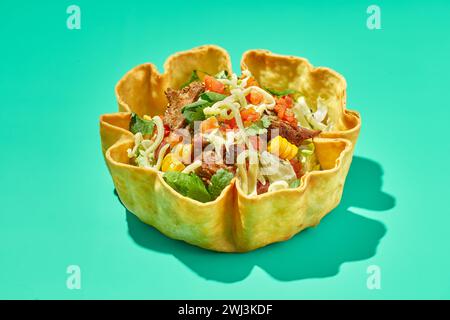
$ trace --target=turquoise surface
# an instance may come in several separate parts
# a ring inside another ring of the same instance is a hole
[[[448,137],[450,50],[450,3],[446,1],[311,1],[241,2],[176,1],[155,3],[151,1],[20,1],[2,0],[0,4],[1,19],[0,82],[1,94],[0,159],[0,298],[46,299],[123,298],[359,298],[363,299],[424,298],[450,298],[450,239],[449,180],[450,146]],[[169,239],[138,221],[119,202],[101,154],[98,124],[99,115],[117,111],[113,88],[122,75],[135,65],[150,61],[160,68],[169,54],[203,44],[217,44],[229,50],[236,70],[242,53],[251,48],[265,48],[277,53],[306,57],[315,65],[329,66],[344,75],[348,83],[348,107],[362,112],[363,126],[341,204],[315,228],[306,231],[288,241],[246,254],[220,254],[209,252]],[[376,3],[381,9],[381,30],[370,30],[366,27],[367,7]],[[66,9],[71,3],[81,7],[81,30],[68,30]],[[81,270],[81,290],[69,290],[66,285],[69,265],[78,265]],[[369,290],[366,284],[370,265],[377,265],[381,272],[381,289]]]

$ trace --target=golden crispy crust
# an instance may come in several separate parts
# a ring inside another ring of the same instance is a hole
[[[117,84],[115,90],[119,106],[119,111],[132,111],[141,116],[145,114],[153,116],[163,114],[167,105],[167,101],[164,91],[168,88],[178,88],[190,78],[193,70],[197,70],[211,74],[215,74],[223,70],[231,71],[231,62],[228,53],[220,47],[210,45],[208,46],[203,46],[187,51],[177,53],[169,57],[164,65],[165,73],[160,75],[155,65],[149,63],[143,64],[136,67],[129,71]]]
[[[329,133],[323,137],[314,139],[317,156],[323,170],[311,172],[302,177],[300,187],[249,197],[242,192],[234,180],[214,202],[201,203],[181,195],[167,185],[159,172],[152,169],[139,168],[130,164],[126,152],[133,144],[133,136],[128,130],[131,110],[141,115],[146,114],[154,115],[163,113],[167,103],[163,91],[169,87],[178,87],[188,79],[193,68],[213,74],[225,69],[231,72],[231,63],[226,51],[215,46],[204,46],[169,57],[165,65],[165,73],[161,75],[152,64],[145,64],[134,68],[121,79],[116,87],[116,92],[120,111],[126,111],[100,116],[100,130],[103,153],[117,191],[123,204],[140,219],[170,237],[188,242],[206,249],[227,252],[246,252],[279,241],[288,239],[305,228],[317,225],[324,216],[339,204],[346,176],[351,162],[354,145],[359,131],[360,121],[358,114],[345,109],[345,80],[330,70],[323,68],[314,69],[296,58],[273,55],[278,62],[272,61],[267,51],[249,51],[244,55],[243,68],[249,68],[262,84],[268,83],[275,89],[284,89],[275,85],[278,78],[290,87],[295,83],[297,89],[305,90],[293,76],[270,74],[268,68],[261,64],[261,60],[279,73],[285,70],[308,79],[317,79],[327,88],[322,90],[318,83],[311,83],[307,86],[327,95],[327,99],[334,99],[333,108],[342,108],[334,113],[341,116],[340,126],[343,130]],[[300,70],[314,74],[304,76]],[[296,68],[296,72],[290,70],[287,66]]]
[[[306,59],[297,57],[274,54],[266,50],[250,50],[245,52],[241,61],[241,70],[248,69],[256,79],[261,86],[277,90],[292,89],[299,91],[305,98],[309,106],[315,106],[318,97],[324,98],[326,104],[329,108],[329,115],[337,127],[335,131],[322,133],[321,137],[338,138],[342,138],[349,139],[355,145],[359,132],[361,123],[359,114],[355,111],[346,110],[346,81],[340,74],[328,68],[322,67],[313,67]]]

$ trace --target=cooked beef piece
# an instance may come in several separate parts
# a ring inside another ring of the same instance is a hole
[[[211,183],[211,178],[217,171],[221,169],[225,169],[231,172],[235,172],[233,166],[226,165],[224,162],[217,159],[218,157],[214,151],[205,151],[202,156],[202,165],[196,170],[196,174],[207,184]]]
[[[299,179],[303,175],[303,171],[302,164],[298,159],[294,158],[290,160],[290,162],[293,168],[297,178]]]
[[[215,147],[211,144],[208,141],[202,134],[199,133],[194,135],[193,140],[193,146],[192,162],[196,159],[201,159],[200,156],[205,149],[205,153],[212,151],[216,151]],[[221,147],[221,152],[223,160],[222,161],[227,165],[232,165],[236,164],[236,160],[238,155],[246,149],[245,145],[232,144],[227,150],[224,144]]]
[[[262,184],[259,180],[257,183],[257,192],[258,196],[260,194],[266,193],[268,191],[270,184],[269,180],[268,182],[267,180],[265,184]]]
[[[311,130],[306,128],[298,127],[289,123],[285,121],[279,120],[272,120],[272,121],[268,129],[269,138],[271,139],[279,135],[287,139],[291,143],[297,146],[299,146],[304,140],[312,138],[319,135],[321,131],[319,130]]]
[[[204,84],[201,82],[193,82],[183,89],[177,90],[169,88],[165,93],[168,100],[168,106],[165,112],[164,117],[164,122],[173,130],[183,127],[185,123],[185,119],[182,114],[181,109],[186,105],[195,102],[199,97],[205,90]]]

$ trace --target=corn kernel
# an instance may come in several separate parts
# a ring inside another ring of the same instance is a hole
[[[269,152],[280,157],[281,158],[286,160],[290,160],[294,158],[297,154],[298,152],[298,148],[294,145],[289,142],[284,138],[280,136],[278,136],[270,140],[267,148]]]
[[[176,171],[180,172],[185,169],[185,165],[180,161],[177,158],[173,153],[168,153],[164,158],[162,162],[161,170],[164,172]]]

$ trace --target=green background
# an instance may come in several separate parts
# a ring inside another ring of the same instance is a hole
[[[450,146],[448,142],[450,49],[450,5],[448,1],[290,1],[256,2],[166,1],[156,4],[151,1],[20,1],[2,0],[0,4],[1,20],[0,80],[1,96],[0,119],[1,152],[0,163],[0,298],[59,299],[108,298],[404,298],[450,298],[450,239],[449,180]],[[209,43],[222,46],[230,52],[236,71],[242,53],[251,48],[265,48],[277,53],[307,57],[313,64],[331,67],[344,75],[348,83],[348,107],[362,112],[363,126],[341,205],[323,220],[318,227],[306,231],[288,241],[246,254],[221,254],[209,252],[167,238],[138,221],[120,205],[101,154],[98,123],[99,115],[117,111],[113,88],[123,74],[134,66],[149,61],[161,68],[166,57],[174,52]],[[74,3],[81,7],[81,30],[67,30],[65,8]],[[73,263],[81,268],[82,290],[68,290],[66,268]],[[382,30],[368,30],[366,8],[373,3],[380,6]],[[381,268],[381,290],[369,290],[366,285],[367,269],[372,264]]]

